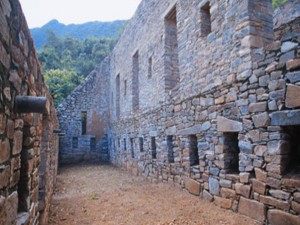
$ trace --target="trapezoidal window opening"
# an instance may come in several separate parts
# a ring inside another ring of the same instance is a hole
[[[120,116],[120,74],[118,74],[116,78],[116,113],[118,119]]]
[[[300,132],[300,126],[299,125],[295,126],[286,126],[282,127],[285,135],[284,136],[284,141],[289,142],[285,145],[287,149],[281,151],[285,153],[280,157],[282,158],[281,165],[282,171],[282,175],[284,175],[290,178],[295,178],[299,179],[300,177],[300,140],[299,136]]]
[[[174,163],[174,150],[173,139],[173,135],[169,135],[168,137],[167,135],[167,140],[168,156],[168,162],[170,163]]]
[[[156,138],[155,137],[151,137],[151,147],[152,155],[152,159],[156,159],[157,157],[157,153]]]
[[[227,173],[231,173],[236,174],[234,173],[239,173],[239,152],[240,154],[238,135],[240,135],[236,132],[231,132],[233,133],[223,133],[223,142],[224,160],[225,160],[224,165],[225,165],[224,168]]]
[[[140,152],[144,152],[144,141],[143,137],[140,137],[139,140],[139,144]]]
[[[153,56],[149,57],[148,62],[148,78],[150,79],[152,77],[153,69],[153,62],[151,61],[153,61],[152,57]]]
[[[88,112],[84,111],[82,112],[81,113],[81,117],[82,131],[82,135],[86,135],[87,133],[87,113]]]
[[[78,137],[73,137],[72,140],[72,147],[73,149],[77,149],[78,147]]]
[[[134,149],[134,139],[132,138],[130,138],[131,150],[131,157],[134,158],[135,158]]]
[[[95,137],[91,137],[90,142],[90,147],[91,151],[95,151],[96,149],[96,138]]]
[[[139,53],[138,51],[133,55],[132,62],[132,103],[133,111],[135,111],[139,109]]]
[[[199,165],[199,158],[198,147],[197,136],[195,135],[190,135],[189,138],[189,154],[190,162],[190,166],[194,166]]]
[[[165,18],[165,36],[164,51],[165,51],[164,55],[164,59],[165,87],[165,91],[168,91],[173,89],[179,82],[180,77],[179,72],[179,64],[178,49],[178,45],[177,32],[178,34],[177,25],[177,13],[176,6],[174,6],[170,11]]]
[[[211,28],[211,22],[210,5],[210,1],[206,1],[208,2],[203,6],[202,6],[200,10],[201,20],[201,36],[204,37],[211,33],[212,29]]]
[[[127,94],[127,80],[124,80],[124,96],[128,95]]]
[[[127,151],[127,147],[126,138],[123,139],[124,143],[124,151]]]

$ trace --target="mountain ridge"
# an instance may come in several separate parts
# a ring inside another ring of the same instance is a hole
[[[69,36],[73,37],[80,40],[83,40],[89,37],[99,37],[117,38],[123,29],[127,21],[128,20],[119,20],[108,22],[94,21],[88,22],[81,24],[70,24],[66,25],[62,23],[60,23],[57,19],[53,19],[47,23],[43,26],[38,28],[34,28],[30,29],[31,34],[34,40],[37,50],[41,49],[41,48],[46,42],[47,31],[49,30],[54,32],[58,37]]]

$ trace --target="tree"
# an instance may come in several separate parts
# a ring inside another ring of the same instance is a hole
[[[272,4],[273,8],[280,7],[278,6],[282,5],[288,1],[286,0],[273,0]]]

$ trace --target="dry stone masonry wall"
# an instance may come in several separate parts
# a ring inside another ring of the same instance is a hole
[[[274,21],[271,0],[229,0],[225,1],[209,0],[176,1],[144,0],[140,5],[136,13],[127,25],[111,56],[100,67],[102,72],[93,72],[80,88],[82,93],[76,90],[60,108],[60,119],[65,134],[61,152],[63,161],[72,157],[83,159],[93,151],[89,148],[85,148],[86,152],[80,146],[89,145],[90,135],[96,135],[91,130],[83,132],[86,122],[81,112],[85,112],[90,123],[93,113],[104,116],[93,124],[102,130],[97,146],[101,147],[99,140],[105,139],[102,148],[109,150],[110,161],[116,165],[124,167],[138,175],[142,175],[152,182],[167,182],[224,208],[233,210],[267,224],[300,224],[300,167],[300,144],[298,136],[300,131],[300,53],[299,0],[289,1],[284,7],[276,11]]]
[[[58,137],[56,133],[58,128],[58,122],[52,100],[44,81],[32,39],[20,6],[19,1],[9,0],[1,0],[0,3],[0,224],[6,225],[21,224],[46,224],[57,171],[58,153]],[[33,105],[23,107],[17,104],[17,96],[23,102],[33,101]],[[42,105],[43,113],[37,113],[39,106],[35,104],[40,101],[46,104]],[[31,113],[19,113],[27,111]]]

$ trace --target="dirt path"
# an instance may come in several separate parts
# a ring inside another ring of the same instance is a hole
[[[234,225],[247,225],[256,224],[254,221],[230,211],[221,209],[213,204],[202,200],[167,184],[155,184],[145,181],[143,177],[137,177],[119,169],[106,165],[81,165],[74,167],[64,167],[60,169],[56,191],[53,201],[49,223],[51,225],[100,225],[104,224],[113,225],[198,225]]]

